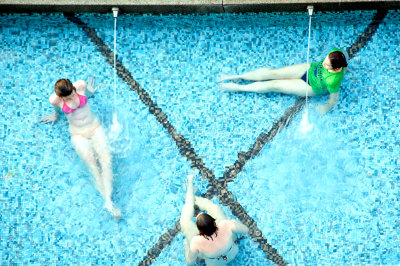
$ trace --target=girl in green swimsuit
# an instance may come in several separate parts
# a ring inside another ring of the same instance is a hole
[[[292,94],[300,96],[313,96],[329,92],[331,97],[325,105],[319,105],[317,108],[321,114],[325,114],[338,102],[340,85],[347,66],[347,62],[343,52],[339,49],[333,49],[324,59],[319,62],[314,62],[310,64],[302,63],[275,69],[267,68],[263,68],[237,75],[221,75],[220,82],[239,79],[257,81],[253,83],[245,85],[241,85],[234,83],[220,83],[220,88],[225,91],[242,91],[263,93],[272,92],[278,92],[288,94]],[[307,74],[308,76],[308,84],[307,81]]]

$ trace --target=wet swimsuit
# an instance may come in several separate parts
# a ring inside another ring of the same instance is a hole
[[[324,59],[319,62],[313,62],[308,70],[308,84],[312,87],[314,94],[321,94],[327,91],[330,93],[335,93],[339,92],[340,85],[342,81],[344,73],[345,68],[343,66],[342,71],[336,73],[332,73],[325,69],[322,64]],[[336,51],[343,52],[339,49],[334,49],[329,52],[329,54]],[[305,82],[307,72],[305,73],[302,78]]]
[[[63,99],[63,103],[62,110],[64,113],[69,114],[73,112],[77,109],[82,107],[85,106],[88,101],[87,97],[83,95],[76,93],[78,95],[80,104],[79,105],[76,109],[73,109],[68,106]]]
[[[309,84],[309,81],[307,81],[307,72],[305,72],[301,78],[302,80],[308,84]]]

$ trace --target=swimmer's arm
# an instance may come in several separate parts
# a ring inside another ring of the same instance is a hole
[[[234,226],[232,230],[234,233],[247,234],[249,232],[249,228],[245,225],[235,220],[230,220],[233,222]]]
[[[339,92],[335,93],[330,93],[330,97],[328,101],[325,105],[318,105],[317,108],[318,112],[323,115],[325,114],[332,109],[333,106],[336,105],[339,100]]]
[[[188,245],[186,245],[185,248],[185,256],[186,260],[189,265],[194,264],[194,262],[195,262],[198,255],[198,250],[192,250],[192,248]]]
[[[87,86],[86,87],[85,94],[88,98],[93,96],[97,89],[97,87],[95,87],[95,82],[94,78],[90,77],[91,78],[88,78]]]
[[[89,78],[87,83],[83,80],[79,80],[73,83],[73,85],[75,88],[77,93],[81,95],[84,95],[89,98],[89,97],[93,96],[93,95],[96,90],[96,88],[94,88],[94,80],[93,78]]]
[[[61,112],[61,108],[58,106],[53,106],[54,110],[54,113],[58,116]]]
[[[40,118],[39,121],[45,123],[49,123],[54,124],[55,121],[57,121],[58,117],[61,112],[61,108],[59,106],[61,100],[56,94],[52,94],[49,99],[50,103],[53,105],[54,109],[54,113],[48,114]]]

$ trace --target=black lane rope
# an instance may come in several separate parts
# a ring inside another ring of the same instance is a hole
[[[302,97],[296,100],[295,104],[287,109],[284,114],[278,121],[274,123],[272,127],[268,133],[262,132],[258,137],[255,142],[250,149],[246,152],[238,152],[238,158],[235,163],[227,168],[222,177],[217,181],[223,186],[227,186],[227,182],[232,182],[236,177],[238,173],[242,171],[245,165],[250,159],[255,157],[261,151],[265,144],[269,143],[278,133],[281,130],[285,128],[289,125],[292,120],[293,116],[299,112],[303,107],[305,103],[305,99],[306,98]]]
[[[182,156],[186,157],[191,163],[192,167],[199,170],[203,178],[207,179],[209,183],[209,189],[203,196],[210,198],[216,195],[222,204],[229,207],[234,215],[250,228],[249,234],[254,241],[258,243],[263,251],[267,254],[267,258],[271,260],[278,265],[285,265],[287,264],[274,248],[268,244],[260,229],[257,226],[255,221],[248,215],[246,211],[238,202],[233,199],[233,194],[227,190],[227,183],[233,181],[237,174],[242,171],[246,162],[258,154],[266,143],[272,140],[279,131],[288,126],[294,114],[301,110],[305,103],[305,98],[300,98],[296,101],[295,105],[287,109],[284,115],[275,123],[267,134],[261,133],[252,147],[246,152],[239,152],[237,161],[224,173],[223,177],[217,181],[212,171],[206,168],[202,160],[195,152],[190,142],[180,135],[168,120],[166,115],[152,100],[148,93],[143,89],[139,85],[122,63],[117,59],[117,73],[119,77],[127,83],[130,88],[138,94],[141,100],[149,109],[150,113],[156,116],[157,121],[165,128],[178,147]],[[363,47],[368,43],[377,30],[381,22],[387,14],[387,10],[378,10],[372,21],[362,34],[357,39],[355,43],[347,50],[349,55],[349,60]],[[159,255],[164,248],[169,245],[180,231],[179,221],[176,221],[172,229],[168,229],[167,233],[163,234],[155,245],[147,252],[146,256],[138,265],[150,265]],[[101,53],[106,59],[109,64],[113,67],[113,54],[111,50],[98,36],[95,30],[90,28],[83,22],[72,14],[64,14],[67,19],[76,24],[83,29],[92,42],[97,45]]]
[[[388,12],[388,10],[377,10],[377,12],[373,18],[373,20],[359,37],[358,37],[353,45],[347,49],[347,52],[349,56],[349,60],[351,60],[355,55],[357,53],[368,43],[376,32],[380,25],[380,24],[386,16]]]

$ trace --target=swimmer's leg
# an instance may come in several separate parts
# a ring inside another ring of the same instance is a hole
[[[101,167],[101,177],[99,181],[102,185],[103,189],[102,195],[105,201],[104,208],[108,210],[114,217],[118,221],[121,217],[120,210],[115,207],[111,199],[113,187],[113,177],[110,150],[107,143],[107,139],[104,130],[102,126],[101,126],[96,129],[94,134],[91,139],[92,146],[95,151]]]
[[[227,91],[240,91],[262,93],[275,92],[294,95],[301,96],[314,96],[315,94],[310,86],[301,79],[286,79],[284,80],[272,80],[260,82],[256,82],[249,84],[245,85],[241,85],[233,83],[224,83],[220,84],[220,89]]]
[[[199,232],[196,225],[193,221],[194,211],[194,203],[193,182],[193,175],[188,175],[187,180],[187,190],[185,204],[183,207],[180,219],[180,224],[182,233],[183,233],[187,240],[186,239],[186,244],[189,244],[191,239],[196,235],[200,233]]]
[[[95,156],[88,139],[83,137],[79,135],[73,135],[75,136],[71,136],[71,141],[72,145],[75,149],[79,157],[85,161],[91,172],[95,178],[96,184],[96,189],[101,193],[99,194],[103,195],[104,188],[103,187],[103,183],[99,180],[101,180],[100,170],[98,166],[97,165]]]
[[[208,211],[206,212],[216,220],[216,224],[219,224],[221,221],[230,219],[224,214],[224,213],[219,205],[215,204],[210,200],[206,198],[200,197],[195,196],[195,201],[196,205],[200,208],[200,210]]]
[[[220,81],[235,80],[240,79],[252,81],[258,81],[278,79],[300,79],[309,68],[311,64],[304,63],[300,63],[302,64],[297,64],[274,69],[270,68],[262,68],[252,71],[237,75],[221,75]]]

